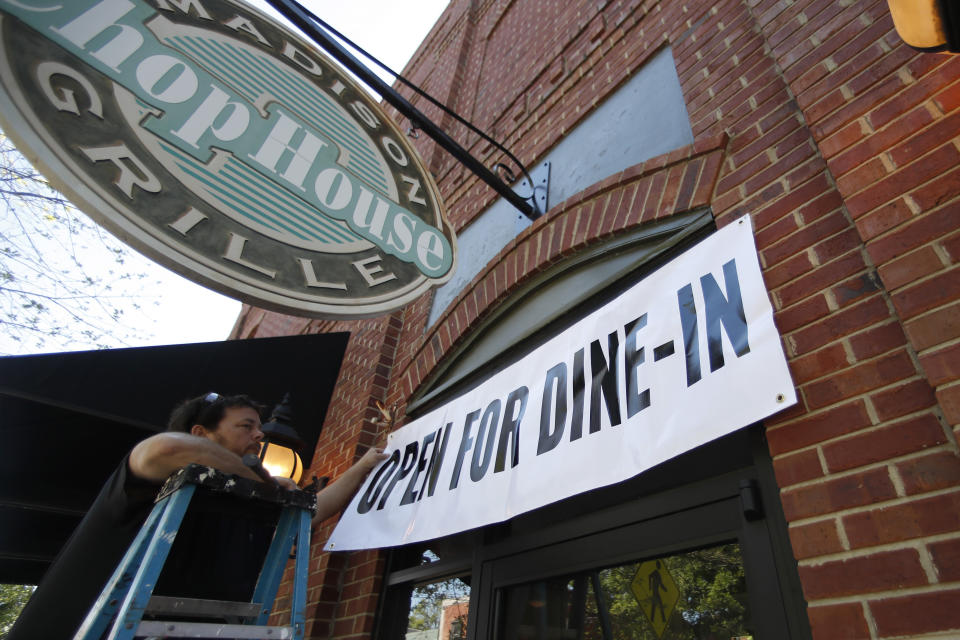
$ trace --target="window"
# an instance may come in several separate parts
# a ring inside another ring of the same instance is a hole
[[[578,638],[584,640],[605,640],[609,638],[627,638],[639,640],[697,640],[701,638],[751,638],[753,627],[740,548],[735,542],[654,558],[646,559],[506,587],[502,594],[503,611],[498,620],[497,637],[507,640]]]
[[[465,640],[470,619],[472,554],[476,546],[474,533],[470,532],[430,543],[411,545],[391,552],[387,578],[388,592],[378,624],[378,638],[396,640]]]
[[[407,406],[408,413],[416,414],[477,383],[506,362],[518,359],[549,337],[587,314],[607,299],[614,297],[662,264],[714,230],[713,215],[708,209],[675,216],[647,225],[578,254],[534,277],[490,314],[462,340],[461,344],[414,394]]]
[[[469,614],[470,591],[469,576],[458,576],[413,586],[410,597],[410,609],[408,614],[405,635],[406,640],[463,640],[466,636],[466,631]]]
[[[550,163],[550,183],[547,206],[557,204],[591,185],[636,164],[693,143],[694,139],[671,48],[666,47],[653,56],[620,88],[610,96],[536,164]],[[432,326],[447,307],[483,267],[513,238],[530,225],[530,221],[501,198],[458,234],[459,255],[456,270],[450,281],[436,290],[428,322]],[[518,186],[517,191],[526,195]]]

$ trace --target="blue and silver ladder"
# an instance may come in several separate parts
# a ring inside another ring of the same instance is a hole
[[[311,517],[316,507],[316,492],[289,491],[222,472],[206,466],[191,464],[172,475],[161,488],[153,509],[119,565],[75,635],[73,640],[129,640],[133,638],[214,638],[302,640],[304,636]],[[198,489],[204,492],[233,495],[259,503],[280,508],[279,520],[250,602],[207,600],[153,595],[153,591],[191,500]],[[296,549],[290,621],[287,625],[266,625],[286,564],[295,543]],[[143,619],[145,614],[165,617],[185,616],[189,621]],[[216,618],[219,622],[193,622],[205,618]]]

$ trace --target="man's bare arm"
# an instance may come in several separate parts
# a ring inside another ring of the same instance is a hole
[[[163,481],[177,470],[191,463],[206,465],[221,471],[260,481],[259,477],[244,465],[240,457],[211,440],[190,434],[178,432],[164,432],[150,437],[137,444],[130,453],[129,462],[131,472],[141,478],[154,481]]]
[[[342,510],[349,502],[360,487],[370,471],[389,456],[380,449],[372,447],[366,451],[359,461],[352,466],[337,479],[318,493],[317,498],[317,511],[312,520],[312,525],[315,526]]]

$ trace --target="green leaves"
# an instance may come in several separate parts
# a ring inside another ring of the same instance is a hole
[[[35,587],[27,585],[22,585],[0,584],[0,640],[6,638],[13,624],[16,620],[27,601],[34,591]]]

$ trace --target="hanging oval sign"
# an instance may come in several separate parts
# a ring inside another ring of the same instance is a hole
[[[263,13],[235,0],[0,0],[0,120],[7,134],[52,183],[92,217],[136,249],[190,279],[259,307],[311,317],[348,318],[375,316],[399,308],[453,274],[456,244],[435,184],[418,155],[379,105],[332,61]]]

